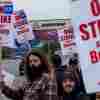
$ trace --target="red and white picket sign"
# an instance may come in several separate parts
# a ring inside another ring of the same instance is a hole
[[[34,39],[34,35],[32,29],[32,27],[29,23],[27,19],[27,16],[25,12],[23,11],[25,10],[17,10],[19,11],[15,11],[13,15],[13,23],[15,31],[17,36],[16,37],[19,43],[30,40]]]
[[[80,17],[78,16],[72,17],[73,21],[74,30],[76,39],[76,43],[79,51],[80,63],[83,75],[84,82],[86,89],[88,93],[100,92],[100,1],[98,0],[80,0],[80,8],[81,12],[80,13]]]
[[[62,54],[64,55],[68,55],[68,53],[72,53],[77,51],[75,40],[75,37],[73,32],[73,28],[71,24],[72,23],[67,23],[68,25],[65,24],[65,27],[63,29],[59,29],[58,31],[58,35],[61,48]]]
[[[12,31],[12,23],[11,25],[12,20],[12,16],[11,16],[13,11],[13,6],[11,9],[10,5],[14,6],[13,5],[12,2],[10,0],[8,1],[1,1],[0,4],[0,47],[6,47],[15,48],[14,41],[14,33]],[[6,14],[6,10],[11,11],[12,11],[9,15]],[[8,5],[8,9],[7,7]]]

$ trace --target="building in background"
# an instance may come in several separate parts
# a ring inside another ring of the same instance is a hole
[[[30,21],[31,25],[33,28],[33,32],[36,38],[36,39],[43,40],[58,40],[58,36],[57,31],[59,29],[64,28],[65,20],[66,19],[51,19],[47,20],[34,20]]]

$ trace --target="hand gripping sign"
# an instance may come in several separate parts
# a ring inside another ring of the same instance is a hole
[[[100,92],[100,1],[98,0],[81,0],[80,5],[81,3],[81,10],[83,10],[83,13],[80,13],[80,17],[75,17],[75,18],[73,17],[74,28],[76,40],[76,43],[79,51],[80,57],[80,62],[83,74],[83,77],[85,86],[88,93]],[[85,10],[84,8],[85,6]]]

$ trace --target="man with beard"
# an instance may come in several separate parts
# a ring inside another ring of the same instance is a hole
[[[3,80],[0,82],[2,93],[6,95],[7,97],[12,99],[13,100],[57,100],[56,87],[55,89],[56,85],[55,83],[57,82],[54,83],[54,80],[49,80],[48,69],[48,64],[46,60],[43,56],[36,52],[33,52],[29,53],[24,62],[25,63],[24,67],[26,68],[24,68],[25,74],[24,72],[25,78],[25,80],[23,81],[15,80],[11,89],[9,86],[6,86]]]
[[[77,79],[73,72],[69,71],[65,72],[67,71],[65,71],[59,74],[61,74],[61,83],[63,90],[60,92],[62,92],[62,96],[61,96],[60,100],[81,100],[78,96],[76,91],[77,85],[76,81]]]

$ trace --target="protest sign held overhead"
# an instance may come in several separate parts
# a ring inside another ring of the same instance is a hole
[[[58,31],[59,41],[61,46],[62,54],[64,55],[68,55],[66,54],[71,53],[76,52],[77,48],[76,49],[75,37],[73,32],[73,28],[70,21],[67,22],[66,20],[66,24],[65,24],[63,29],[59,29]]]
[[[0,47],[8,47],[15,48],[14,41],[14,36],[13,38],[14,34],[12,31],[12,23],[11,25],[12,19],[13,7],[13,3],[9,1],[10,2],[3,1],[1,2],[0,0]]]
[[[33,36],[32,28],[27,19],[27,15],[25,14],[24,10],[18,10],[20,11],[15,11],[13,15],[13,20],[14,22],[13,23],[15,31],[17,35],[17,39],[19,42],[20,43],[25,41],[34,39],[34,34]]]
[[[72,17],[73,21],[74,30],[76,39],[76,43],[79,51],[80,57],[80,62],[83,74],[83,77],[86,89],[88,93],[100,92],[100,76],[99,78],[100,74],[100,15],[99,17],[100,13],[100,1],[98,0],[87,0],[89,1],[85,0],[80,0],[80,10],[81,12],[82,10],[82,14],[80,11],[80,18],[79,16]],[[73,7],[72,11],[74,9]]]
[[[2,24],[11,23],[11,16],[13,12],[13,3],[9,1],[10,2],[3,1],[1,2],[0,0],[0,26]]]

